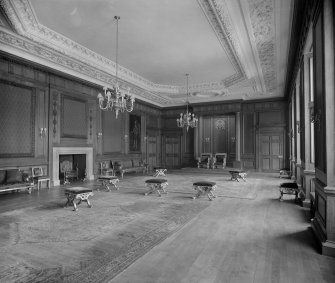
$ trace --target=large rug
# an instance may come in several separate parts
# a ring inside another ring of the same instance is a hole
[[[196,200],[191,200],[195,192],[192,188],[192,183],[205,177],[190,175],[169,174],[165,177],[169,183],[167,189],[169,193],[160,197],[155,194],[144,196],[147,189],[144,184],[145,180],[152,177],[145,176],[127,177],[119,182],[120,190],[108,192],[94,190],[94,195],[91,199],[92,208],[88,208],[86,204],[82,203],[77,211],[73,212],[71,207],[63,208],[66,199],[55,199],[43,202],[36,206],[7,212],[0,214],[0,255],[6,255],[6,259],[0,257],[0,282],[107,282],[127,267],[133,262],[205,210],[212,203],[205,196]],[[218,187],[215,194],[219,197],[213,201],[220,201],[227,197],[233,197],[249,199],[255,198],[258,179],[241,183],[230,181],[228,177],[212,176],[208,179],[217,182]],[[95,187],[92,183],[86,187]]]

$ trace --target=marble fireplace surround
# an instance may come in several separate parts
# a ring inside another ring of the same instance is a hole
[[[54,186],[58,186],[60,185],[59,174],[59,155],[68,154],[85,154],[86,156],[86,168],[87,176],[88,180],[94,180],[93,167],[93,148],[91,147],[53,147],[52,176],[52,181]]]

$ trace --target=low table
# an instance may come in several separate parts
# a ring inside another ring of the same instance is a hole
[[[282,201],[283,201],[283,195],[286,194],[291,195],[295,195],[295,202],[299,201],[298,200],[299,188],[297,184],[298,183],[291,182],[287,182],[289,183],[284,183],[280,184],[280,190],[279,188],[280,194],[279,200]]]
[[[194,199],[198,198],[202,195],[206,193],[209,199],[210,200],[214,200],[212,199],[217,197],[216,196],[213,192],[217,187],[215,182],[203,181],[199,181],[194,183],[193,182],[193,187],[196,191],[197,189],[197,194],[192,198]]]
[[[167,170],[168,169],[158,167],[154,167],[154,168],[156,171],[156,173],[152,176],[156,177],[161,176],[166,176],[165,173]]]
[[[229,172],[231,175],[231,180],[235,180],[239,182],[238,178],[244,179],[242,180],[246,182],[246,178],[247,172],[243,170],[230,170]]]
[[[71,187],[73,188],[69,188],[65,189],[65,194],[67,198],[67,201],[64,207],[67,207],[68,205],[72,205],[74,209],[72,210],[75,211],[77,210],[77,205],[78,205],[83,201],[87,202],[88,207],[90,207],[91,209],[92,206],[89,201],[89,197],[94,195],[91,189],[80,187]],[[75,200],[79,200],[77,204],[76,204]]]
[[[97,180],[101,183],[101,187],[102,185],[107,191],[111,191],[110,187],[108,186],[112,185],[116,190],[119,190],[119,186],[118,188],[117,184],[119,181],[119,179],[115,176],[103,176],[99,175]]]
[[[156,191],[161,198],[161,191],[166,194],[168,193],[165,189],[166,186],[167,188],[168,183],[166,179],[149,179],[145,181],[146,185],[151,189],[149,191],[144,194],[147,195],[152,193]]]

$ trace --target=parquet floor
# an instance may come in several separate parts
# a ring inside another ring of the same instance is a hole
[[[251,174],[246,182],[252,182],[252,178],[265,178],[258,190],[258,197],[254,200],[229,198],[215,202],[209,207],[197,218],[159,245],[155,247],[149,252],[110,282],[120,283],[129,282],[143,283],[158,282],[180,282],[189,283],[199,282],[210,283],[214,282],[259,283],[281,282],[286,283],[335,282],[335,258],[323,256],[318,253],[310,225],[309,210],[296,204],[291,196],[285,196],[283,202],[279,202],[278,184],[283,181],[270,175]]]
[[[120,283],[127,282],[145,283],[156,282],[172,283],[183,282],[203,282],[207,283],[216,282],[253,282],[257,283],[282,282],[306,283],[311,282],[335,282],[335,258],[319,255],[310,226],[309,211],[294,203],[293,198],[286,196],[284,202],[279,202],[278,184],[282,181],[272,175],[258,174],[249,174],[247,182],[252,182],[252,178],[260,178],[264,179],[257,191],[257,198],[252,200],[236,198],[225,198],[215,199],[212,205],[174,234],[148,252],[110,282]],[[30,195],[23,192],[12,194],[6,194],[0,195],[0,214],[5,212],[30,206],[37,206],[43,202],[53,200],[65,203],[63,188],[54,188],[49,190],[45,189],[35,191]],[[71,262],[63,262],[64,266],[71,265]],[[1,254],[4,263],[6,258]],[[37,249],[34,253],[40,253]]]

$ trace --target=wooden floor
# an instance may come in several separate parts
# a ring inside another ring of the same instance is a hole
[[[264,177],[264,184],[258,188],[257,198],[253,200],[234,198],[225,198],[215,199],[212,204],[199,215],[177,232],[148,252],[110,282],[120,283],[125,282],[147,283],[154,282],[207,282],[249,282],[261,283],[274,282],[292,282],[297,283],[304,282],[335,282],[335,259],[320,255],[317,250],[310,226],[309,211],[295,204],[292,197],[286,196],[284,202],[279,202],[278,184],[280,180],[272,176],[258,174],[257,178]],[[23,192],[12,194],[0,195],[0,213],[30,206],[35,206],[51,198],[61,201],[65,201],[62,187],[46,190],[35,191],[30,195]],[[268,186],[269,180],[273,180],[273,185]]]
[[[311,282],[335,282],[335,259],[320,255],[316,248],[312,231],[310,227],[309,211],[296,204],[291,196],[285,196],[283,202],[279,202],[278,186],[271,186],[265,185],[259,188],[257,199],[251,200],[228,198],[222,201],[218,201],[205,210],[201,215],[141,258],[122,273],[111,281],[116,283],[131,282],[143,283],[158,282],[202,282],[206,283],[217,282],[255,283],[284,282],[304,283]],[[278,178],[273,177],[274,183],[278,184]]]

